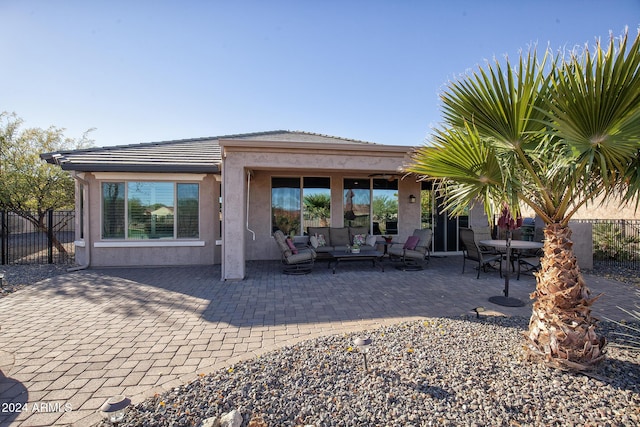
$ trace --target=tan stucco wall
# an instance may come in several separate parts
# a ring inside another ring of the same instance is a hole
[[[142,266],[165,265],[203,265],[221,263],[221,247],[217,246],[215,237],[219,227],[218,214],[219,186],[213,175],[194,175],[190,178],[189,174],[174,175],[170,174],[149,174],[139,173],[134,176],[128,176],[126,180],[151,181],[181,181],[198,182],[200,186],[200,235],[195,246],[173,246],[171,241],[154,240],[125,242],[112,239],[101,240],[101,179],[96,179],[96,175],[88,173],[82,175],[89,184],[87,212],[90,222],[86,223],[88,228],[84,240],[80,241],[80,230],[79,219],[77,219],[76,240],[81,243],[76,249],[76,262],[82,266],[90,259],[90,266]],[[99,178],[107,177],[112,180],[124,180],[120,174],[98,173]],[[148,247],[128,247],[132,244],[149,245]],[[101,245],[118,245],[122,246],[110,247],[101,247]],[[178,240],[179,244],[185,244],[184,240]]]
[[[581,207],[571,219],[640,219],[640,210],[636,211],[634,202],[626,204],[615,198],[610,198],[606,203],[602,203],[602,198],[599,198],[597,201],[591,204]]]

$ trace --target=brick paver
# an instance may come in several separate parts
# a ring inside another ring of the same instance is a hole
[[[117,269],[94,269],[70,273],[46,280],[0,300],[0,405],[5,409],[0,414],[0,426],[90,425],[99,421],[98,407],[111,395],[124,393],[136,403],[154,394],[195,379],[199,373],[206,373],[301,340],[323,335],[374,328],[380,325],[427,317],[457,317],[480,305],[506,315],[530,316],[531,307],[527,296],[534,290],[534,280],[529,275],[518,281],[512,279],[510,295],[527,301],[527,306],[519,308],[500,307],[486,301],[490,296],[500,295],[504,281],[495,273],[481,274],[479,281],[471,268],[461,275],[461,258],[433,258],[428,269],[417,272],[403,272],[388,266],[383,273],[365,263],[342,264],[334,276],[324,263],[318,263],[310,276],[287,276],[281,274],[278,262],[249,262],[246,280],[233,282],[220,282],[220,266]],[[637,299],[633,286],[587,275],[587,282],[594,293],[606,293],[594,306],[595,315],[619,320],[627,317],[617,306],[632,309]],[[18,405],[26,406],[26,412],[8,413]]]

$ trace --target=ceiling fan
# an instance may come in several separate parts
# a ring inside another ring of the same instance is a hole
[[[368,175],[370,178],[374,178],[385,179],[389,181],[394,181],[399,178],[399,175],[395,174],[383,173],[376,173]]]

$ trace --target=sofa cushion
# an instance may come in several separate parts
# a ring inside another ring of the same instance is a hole
[[[376,236],[372,235],[368,235],[366,238],[366,245],[374,247],[376,246],[377,238]]]
[[[319,238],[320,234],[321,235],[323,236],[326,243],[325,244],[330,246],[331,245],[329,233],[329,227],[311,227],[311,226],[307,228],[307,232],[309,236],[315,236]],[[320,244],[319,242],[319,246],[323,246]]]
[[[343,246],[350,245],[351,241],[349,233],[349,229],[345,227],[341,228],[330,228],[330,242],[332,243],[327,242],[327,246]]]
[[[318,239],[315,235],[311,235],[309,238],[309,241],[312,247],[315,249],[319,247],[319,243]]]

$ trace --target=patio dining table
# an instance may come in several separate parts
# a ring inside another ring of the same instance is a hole
[[[509,297],[509,286],[510,272],[509,267],[512,249],[519,250],[541,249],[544,245],[540,242],[517,240],[491,239],[493,240],[483,240],[479,241],[480,245],[492,247],[506,250],[506,258],[507,266],[505,274],[505,285],[503,291],[504,296],[494,296],[489,298],[489,301],[502,306],[515,307],[524,306],[525,302],[513,297]]]

